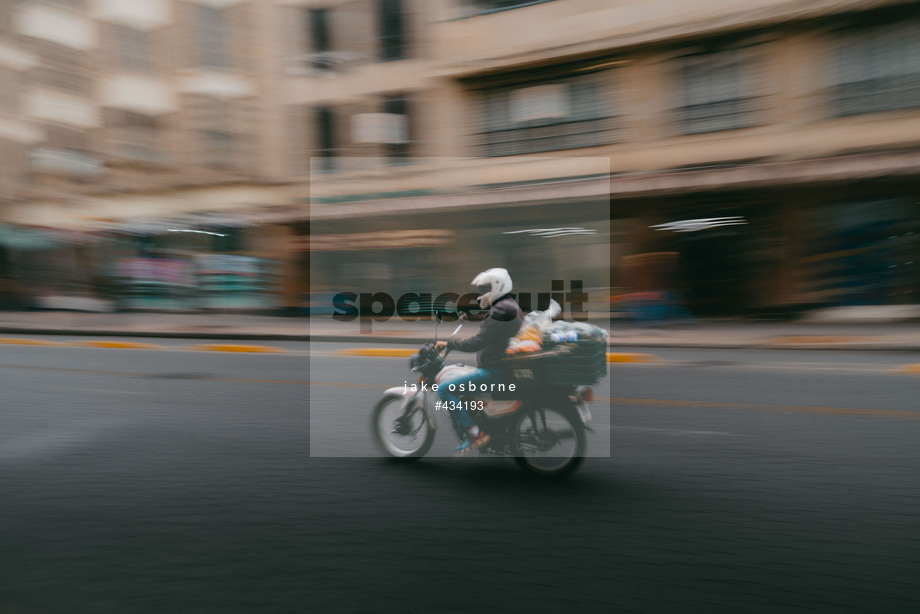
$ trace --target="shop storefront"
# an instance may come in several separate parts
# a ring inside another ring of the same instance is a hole
[[[264,246],[275,242],[265,239],[272,229],[224,218],[211,220],[193,219],[122,224],[108,231],[110,259],[106,273],[116,308],[127,310],[271,310],[280,306],[279,277],[284,255],[284,245],[267,250]]]
[[[813,285],[811,300],[818,304],[831,307],[877,305],[920,305],[920,207],[917,196],[892,193],[881,197],[823,203],[813,208],[808,216],[812,247],[802,260]]]
[[[342,216],[312,222],[309,242],[311,269],[311,314],[325,317],[331,313],[331,297],[338,292],[370,293],[383,292],[396,298],[410,292],[435,296],[448,292],[459,294],[471,292],[470,281],[480,271],[494,267],[507,268],[512,274],[515,290],[526,309],[537,309],[555,293],[564,304],[566,293],[583,292],[590,296],[583,309],[607,314],[610,265],[609,201],[604,197],[548,201],[516,199],[513,189],[501,195],[506,199],[484,207],[470,195],[468,207],[445,210],[435,208],[441,201],[432,198],[433,208],[399,212],[399,206],[414,203],[389,203],[387,215],[347,216],[351,208],[342,207]],[[373,211],[373,203],[366,204],[364,210]],[[530,190],[531,194],[542,195],[541,190]]]
[[[89,300],[89,304],[94,301],[99,280],[95,275],[87,257],[95,238],[86,234],[10,225],[0,225],[0,308],[16,310],[33,309],[45,307],[49,297],[64,297],[73,300]],[[105,308],[100,302],[95,308]]]

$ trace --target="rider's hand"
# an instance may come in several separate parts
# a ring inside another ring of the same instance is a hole
[[[436,350],[440,353],[444,353],[447,349],[447,345],[448,345],[446,341],[438,341],[435,345]]]

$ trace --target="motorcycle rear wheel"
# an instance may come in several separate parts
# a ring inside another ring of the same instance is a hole
[[[575,412],[551,408],[542,408],[532,411],[522,411],[511,430],[512,440],[512,451],[516,462],[524,469],[531,473],[545,477],[562,478],[571,475],[583,462],[587,446],[585,427]]]
[[[435,431],[428,422],[427,413],[423,407],[417,407],[406,416],[400,408],[405,398],[403,394],[391,394],[383,397],[376,405],[371,416],[371,429],[378,447],[386,454],[394,458],[412,460],[423,457],[430,449],[434,441]]]

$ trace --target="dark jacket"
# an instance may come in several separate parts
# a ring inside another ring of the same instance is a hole
[[[509,294],[500,298],[492,305],[488,314],[481,326],[479,333],[471,338],[460,340],[449,339],[447,349],[469,352],[477,352],[477,364],[479,368],[495,370],[499,370],[503,368],[502,362],[509,339],[518,333],[523,317],[521,309],[514,299],[513,295]]]

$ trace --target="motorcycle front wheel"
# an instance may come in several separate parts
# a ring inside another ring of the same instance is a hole
[[[385,395],[376,405],[371,415],[371,429],[377,443],[383,452],[394,458],[407,459],[418,459],[425,455],[433,444],[435,432],[428,423],[427,414],[424,408],[413,404],[408,408],[402,408],[406,396],[399,394]]]
[[[512,449],[515,460],[520,466],[529,472],[543,476],[561,478],[569,475],[577,469],[583,461],[587,446],[585,429],[575,412],[551,408],[540,408],[521,412],[512,429]]]

